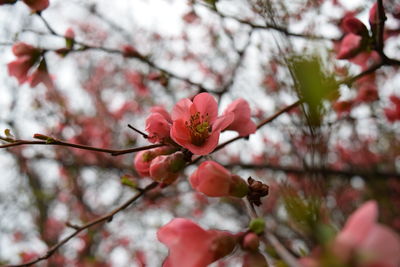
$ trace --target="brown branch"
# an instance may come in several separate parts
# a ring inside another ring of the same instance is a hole
[[[284,34],[284,35],[293,37],[302,38],[313,40],[322,40],[337,41],[337,39],[328,38],[323,36],[314,35],[310,35],[299,33],[295,33],[291,32],[286,28],[282,26],[279,26],[275,24],[265,22],[264,25],[254,24],[252,22],[232,16],[221,13],[218,9],[207,6],[208,8],[222,18],[226,18],[234,20],[242,24],[249,26],[253,29],[268,30],[273,30],[278,31]]]
[[[95,225],[106,222],[110,222],[113,218],[114,215],[125,209],[142,196],[147,192],[153,189],[158,186],[158,182],[153,182],[128,200],[122,205],[110,212],[79,227],[75,226],[72,228],[76,229],[75,231],[64,238],[58,243],[53,246],[42,256],[36,259],[22,264],[14,265],[8,265],[8,267],[15,267],[30,266],[48,258],[54,254],[58,249],[82,231]]]
[[[281,115],[289,111],[300,104],[302,102],[299,100],[286,107],[260,122],[257,126],[257,130],[259,129],[265,125],[271,122],[277,118]],[[213,152],[215,152],[223,148],[227,145],[237,140],[245,138],[248,138],[248,136],[239,136],[234,138],[233,138],[223,143],[222,143],[215,148]]]
[[[400,178],[400,173],[392,172],[382,172],[374,170],[369,171],[367,170],[338,170],[326,168],[308,168],[306,169],[297,167],[285,166],[274,165],[268,164],[225,164],[224,167],[229,169],[237,167],[241,167],[243,169],[263,170],[280,171],[288,173],[300,174],[301,175],[312,173],[319,173],[325,175],[333,175],[349,177],[350,178],[355,176],[359,176],[367,178],[379,177],[392,178]]]
[[[102,148],[94,147],[85,145],[69,143],[64,141],[58,140],[51,137],[45,136],[46,135],[35,134],[34,138],[44,140],[42,141],[16,140],[13,140],[10,144],[0,145],[0,148],[6,148],[19,146],[24,145],[48,145],[63,146],[81,149],[84,150],[94,151],[108,153],[114,156],[146,150],[159,147],[164,146],[164,144],[157,144],[128,149],[122,150],[118,150]]]

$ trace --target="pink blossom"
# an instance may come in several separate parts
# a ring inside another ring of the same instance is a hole
[[[221,165],[213,161],[206,161],[201,163],[197,170],[192,174],[190,178],[190,182],[192,186],[195,190],[204,194],[210,197],[214,197],[233,196],[242,197],[246,195],[248,190],[247,184],[239,176],[233,175]]]
[[[384,225],[377,223],[378,211],[378,207],[376,201],[368,201],[355,211],[348,219],[343,229],[336,238],[334,244],[334,248],[339,256],[346,259],[353,250],[360,256],[360,266],[370,266],[374,264],[388,267],[391,266],[395,267],[400,265],[400,237],[393,231]]]
[[[340,117],[346,114],[350,113],[351,109],[352,109],[353,105],[354,104],[352,100],[345,100],[343,101],[338,101],[333,104],[333,108],[338,115]]]
[[[400,120],[400,98],[395,95],[391,95],[390,98],[391,103],[392,101],[393,107],[391,108],[385,108],[384,111],[387,118],[390,122],[393,122],[397,120]]]
[[[172,119],[173,123],[170,134],[172,138],[175,142],[191,151],[193,154],[202,155],[208,154],[214,150],[218,143],[220,132],[232,123],[234,115],[230,113],[218,117],[218,106],[216,101],[209,93],[201,93],[194,97],[193,102],[186,98],[179,101],[172,110]]]
[[[341,42],[339,51],[337,55],[337,59],[348,59],[353,57],[361,51],[362,45],[362,37],[353,33],[350,33],[345,36]]]
[[[164,142],[169,139],[172,122],[171,118],[169,114],[164,108],[160,107],[153,107],[151,111],[152,112],[148,118],[146,120],[146,130],[149,134],[149,136],[148,140],[153,143],[160,142]]]
[[[23,56],[19,57],[15,60],[7,64],[8,70],[9,75],[14,77],[18,80],[19,84],[22,84],[28,80],[28,73],[30,69],[34,63],[31,58],[30,56]]]
[[[368,30],[364,24],[358,19],[352,16],[348,16],[344,18],[343,22],[343,26],[346,31],[360,36],[368,36]]]
[[[157,235],[158,240],[166,245],[169,249],[169,254],[163,265],[165,267],[179,267],[183,266],[188,267],[205,267],[217,260],[231,253],[235,246],[236,240],[232,235],[224,231],[210,230],[205,230],[190,220],[181,218],[176,218],[158,230]]]
[[[23,42],[18,42],[13,45],[12,50],[13,54],[18,57],[30,55],[31,57],[38,54],[40,51],[40,50],[30,45]]]
[[[251,119],[251,111],[249,105],[247,101],[241,98],[239,98],[231,103],[227,108],[224,113],[225,114],[233,113],[234,117],[232,123],[225,130],[230,130],[237,131],[240,136],[247,136],[255,132],[257,128],[255,124]]]
[[[28,80],[30,87],[34,87],[38,85],[40,83],[42,83],[49,89],[55,88],[54,87],[53,81],[48,72],[46,64],[44,60],[42,60],[37,69],[32,73],[28,79]]]
[[[32,46],[22,42],[20,42],[13,45],[12,49],[13,53],[17,58],[17,59],[7,64],[9,75],[16,77],[20,85],[21,84],[27,81],[29,77],[28,76],[29,71],[35,63],[39,60],[40,54],[40,50]]]
[[[344,227],[336,237],[331,246],[331,251],[339,263],[343,264],[343,266],[351,266],[347,264],[357,267],[369,267],[373,266],[392,267],[396,267],[400,265],[400,237],[393,231],[384,225],[377,223],[378,211],[378,207],[376,201],[368,201],[350,215]],[[325,254],[320,251],[316,250],[317,257],[307,257],[300,260],[301,266],[314,267],[323,267],[319,258]]]
[[[32,9],[30,10],[37,11],[41,11],[45,9],[49,6],[49,0],[24,0],[22,1]]]

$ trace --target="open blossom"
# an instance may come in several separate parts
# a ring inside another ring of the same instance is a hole
[[[232,123],[234,116],[231,112],[218,117],[218,106],[216,101],[209,93],[201,93],[194,97],[193,102],[186,98],[179,101],[173,109],[171,118],[173,122],[171,130],[171,137],[175,142],[191,151],[193,154],[202,155],[208,154],[214,150],[217,145],[219,140],[220,132],[225,129],[228,125]]]
[[[34,47],[22,42],[20,42],[13,45],[12,50],[13,54],[17,57],[17,59],[7,64],[8,68],[9,75],[16,77],[20,85],[25,82],[28,81],[28,73],[32,66],[39,60],[40,56],[40,49]]]
[[[368,201],[359,208],[350,216],[341,232],[336,237],[331,247],[333,255],[341,263],[351,263],[351,266],[360,267],[380,266],[389,267],[395,267],[400,266],[400,237],[393,231],[384,225],[377,223],[378,211],[377,203],[374,201]],[[313,267],[317,267],[324,266],[315,258],[307,257],[300,260],[302,266]]]
[[[239,98],[231,103],[227,108],[224,113],[225,114],[233,113],[234,117],[232,123],[225,130],[230,130],[237,131],[240,136],[246,136],[255,132],[256,131],[256,127],[255,123],[251,119],[251,111],[248,102],[241,98]]]
[[[188,267],[205,267],[217,260],[231,253],[235,246],[236,241],[233,235],[223,231],[211,230],[205,230],[190,220],[181,218],[175,218],[157,231],[157,236],[158,240],[166,245],[169,249],[169,254],[164,262],[163,267],[179,267],[183,266]]]
[[[169,114],[164,108],[160,107],[154,107],[151,109],[151,113],[149,116],[146,120],[146,130],[149,134],[148,140],[153,143],[160,142],[164,142],[169,139],[172,122],[171,118]]]
[[[204,194],[211,197],[218,197],[231,196],[242,197],[246,195],[248,191],[248,187],[244,180],[238,176],[232,174],[221,165],[213,161],[206,161],[201,163],[197,170],[192,174],[190,178],[190,182],[192,186],[195,190]]]

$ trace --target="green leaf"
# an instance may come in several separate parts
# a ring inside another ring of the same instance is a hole
[[[129,187],[133,189],[137,189],[138,185],[138,184],[133,181],[131,176],[127,175],[125,175],[121,177],[121,184]]]
[[[262,234],[260,233],[264,232],[265,226],[265,222],[263,218],[255,218],[257,219],[252,219],[249,225],[249,229],[253,232],[257,234]]]
[[[337,97],[338,93],[338,85],[333,74],[324,69],[321,59],[317,55],[305,56],[300,56],[296,55],[289,59],[290,64],[289,65],[291,71],[295,79],[295,86],[299,97],[303,100],[307,107],[306,114],[307,117],[311,126],[320,126],[322,118],[324,112],[322,104],[323,100],[331,99]]]

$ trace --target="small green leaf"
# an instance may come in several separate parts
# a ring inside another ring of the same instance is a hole
[[[263,218],[255,218],[257,219],[252,219],[249,225],[249,229],[253,232],[257,234],[262,234],[260,233],[264,232],[265,226],[265,222]]]
[[[136,189],[138,185],[131,179],[133,178],[128,175],[125,175],[121,177],[121,184],[129,187],[133,189]]]
[[[11,130],[9,129],[5,129],[4,133],[6,137],[13,139],[15,137],[11,134]]]

